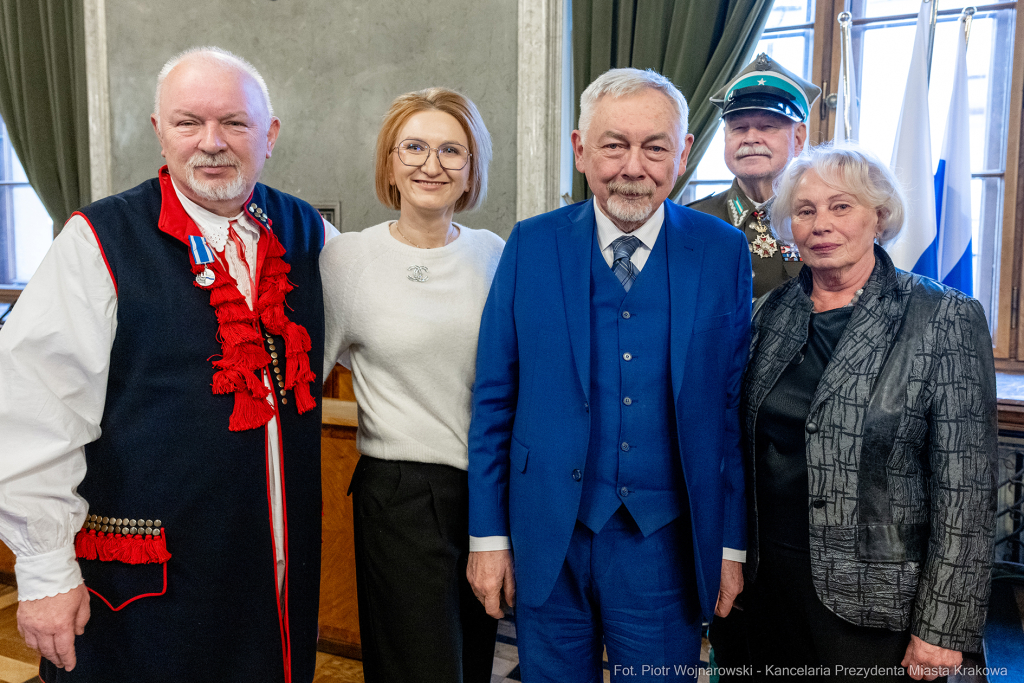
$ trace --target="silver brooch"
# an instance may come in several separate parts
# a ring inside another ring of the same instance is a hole
[[[427,266],[413,265],[407,268],[408,271],[413,271],[413,273],[407,276],[409,280],[417,282],[426,282],[429,278],[426,274],[428,270]]]

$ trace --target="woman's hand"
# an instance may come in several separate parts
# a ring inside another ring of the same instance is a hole
[[[962,652],[951,650],[927,643],[915,635],[911,635],[911,639],[901,665],[908,670],[908,675],[915,680],[934,680],[942,676],[947,676],[962,664]]]

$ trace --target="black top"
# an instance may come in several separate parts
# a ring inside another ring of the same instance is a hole
[[[807,342],[789,364],[763,402],[757,416],[756,431],[757,502],[759,510],[760,540],[809,552],[808,515],[809,496],[805,447],[805,424],[818,383],[851,316],[852,306],[810,315]]]

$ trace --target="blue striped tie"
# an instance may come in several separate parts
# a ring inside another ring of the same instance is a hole
[[[624,288],[628,292],[636,278],[638,270],[633,264],[630,259],[632,255],[641,244],[641,240],[634,236],[629,235],[618,238],[612,242],[613,258],[612,269]]]

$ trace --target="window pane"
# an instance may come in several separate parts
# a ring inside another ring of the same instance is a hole
[[[15,241],[15,282],[22,284],[27,283],[35,271],[52,242],[53,228],[52,220],[31,186],[20,186],[12,188]]]
[[[974,295],[981,303],[989,320],[990,334],[995,335],[998,310],[999,281],[1002,235],[1001,237],[1004,184],[1003,178],[974,178],[972,182],[971,191],[972,213],[972,249],[974,260]]]
[[[6,129],[0,120],[0,180],[10,183],[26,183],[21,185],[7,184],[0,186],[0,285],[23,284],[29,280],[41,261],[53,238],[53,223],[32,187],[28,185],[24,170],[10,143]]]
[[[765,30],[808,23],[812,23],[814,19],[815,4],[813,0],[779,0],[774,4],[766,25]]]

